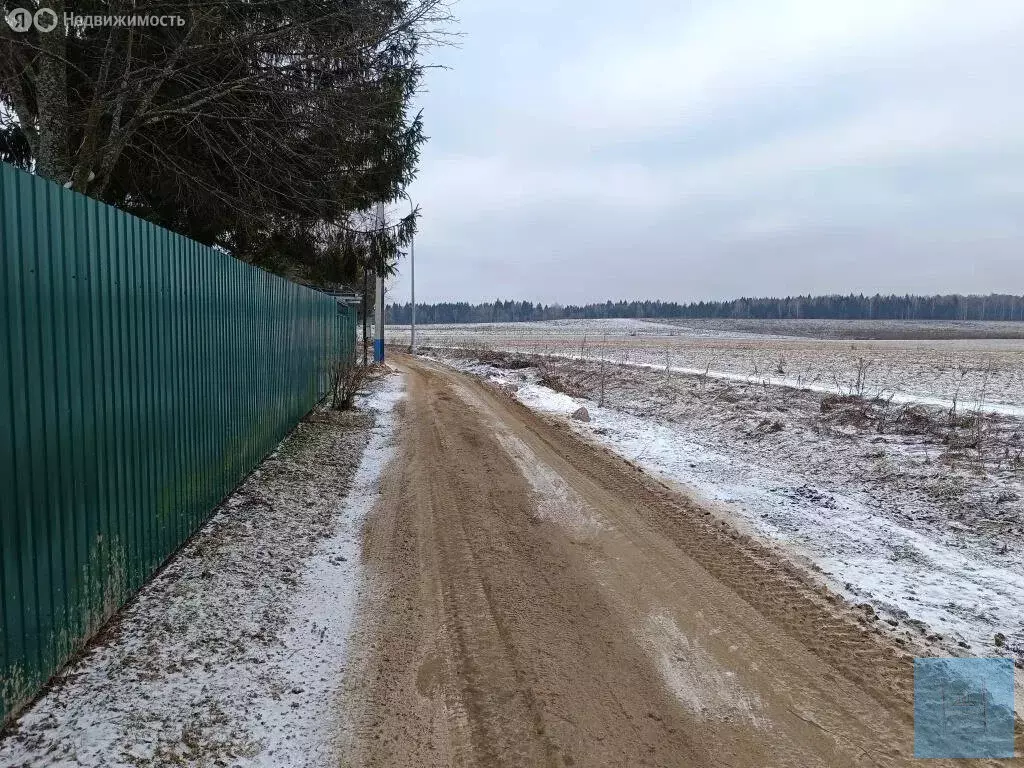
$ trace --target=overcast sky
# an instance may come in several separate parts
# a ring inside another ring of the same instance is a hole
[[[424,212],[416,247],[418,301],[512,298],[565,303],[624,298],[691,299],[829,292],[1024,292],[1024,0],[618,0],[462,0],[454,6],[462,36],[457,48],[436,51],[431,58],[450,69],[430,71],[421,101],[430,137],[412,193]],[[408,300],[407,263],[388,300]]]

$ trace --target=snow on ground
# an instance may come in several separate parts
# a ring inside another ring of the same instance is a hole
[[[763,373],[759,375],[734,373],[732,372],[639,362],[626,362],[627,366],[641,367],[656,371],[665,371],[693,376],[703,376],[720,380],[768,386],[778,386],[826,394],[847,395],[856,394],[856,385],[805,380],[799,377]],[[956,407],[963,412],[981,411],[987,413],[996,413],[1017,417],[1024,417],[1024,406],[972,399],[965,392],[965,398],[955,404],[953,400],[896,389],[889,390],[884,387],[874,390],[861,387],[860,392],[865,395],[882,399],[899,404],[917,404],[949,409]],[[593,362],[605,362],[615,364],[615,360],[608,357],[588,355],[583,356],[571,355],[566,359]]]
[[[1024,320],[1011,321],[913,320],[780,319],[705,318],[660,319],[655,322],[680,327],[688,332],[715,335],[724,332],[736,332],[766,335],[828,339],[912,339],[931,340],[954,339],[1024,339]]]
[[[359,542],[361,522],[375,499],[378,476],[393,452],[394,405],[403,395],[402,378],[392,375],[376,381],[352,413],[314,412],[229,498],[210,521],[120,615],[104,637],[58,677],[51,690],[26,711],[0,745],[0,766],[116,766],[217,765],[283,767],[332,764],[339,721],[338,705],[346,668],[346,650],[361,577]]]
[[[623,362],[609,356],[545,353],[549,357],[555,357],[577,361],[616,364],[662,372],[666,372],[748,384],[757,384],[765,386],[778,386],[826,394],[846,395],[855,394],[856,385],[805,380],[783,375],[759,374],[744,374],[717,370],[693,368],[644,362],[630,361]],[[860,391],[865,395],[900,404],[920,404],[946,409],[958,408],[962,412],[974,412],[995,413],[1016,417],[1024,418],[1024,405],[1009,404],[977,399],[970,399],[969,395],[956,403],[951,399],[913,393],[907,390],[869,389],[862,387]],[[465,347],[451,347],[463,351],[473,351]]]
[[[800,425],[802,407],[818,404],[811,394],[786,396],[776,415],[790,419],[790,426],[768,426],[778,436],[759,434],[758,415],[746,413],[750,405],[726,390],[693,404],[694,413],[681,412],[679,423],[665,417],[673,410],[665,403],[687,397],[682,391],[671,391],[657,374],[634,372],[608,378],[608,399],[616,407],[600,407],[592,397],[572,396],[542,384],[536,368],[510,370],[444,354],[438,359],[493,381],[535,410],[567,418],[581,406],[588,408],[590,423],[568,420],[581,433],[604,444],[653,473],[685,486],[748,532],[776,543],[801,561],[810,562],[853,603],[870,603],[883,620],[878,624],[909,641],[933,644],[936,649],[979,655],[1011,655],[1024,663],[1024,533],[1018,508],[1021,488],[1019,470],[999,479],[1009,505],[987,498],[994,481],[978,480],[977,489],[985,498],[970,501],[967,488],[958,488],[963,505],[951,505],[926,482],[946,482],[941,472],[921,480],[910,470],[914,455],[897,435],[856,450],[846,433],[808,438]],[[861,477],[873,473],[874,464],[891,468],[876,479],[859,483]],[[680,386],[694,386],[694,377],[679,376]],[[982,510],[975,517],[965,517],[961,508]],[[996,632],[1006,636],[1005,645],[995,645]],[[1003,519],[978,521],[983,515],[1003,515]]]
[[[980,411],[1024,418],[1024,405],[992,401],[979,396],[979,390],[964,392],[963,397],[957,400],[922,393],[909,387],[902,389],[889,383],[877,386],[859,385],[852,381],[846,383],[835,377],[832,382],[822,381],[820,376],[807,377],[763,372],[744,373],[706,368],[685,367],[668,363],[656,363],[606,355],[568,353],[545,350],[534,354],[577,361],[605,363],[735,382],[761,384],[765,386],[779,386],[827,394],[847,395],[857,393],[901,404],[921,404],[947,409],[958,408],[961,412]],[[520,346],[507,344],[494,347],[494,351],[524,352],[529,350]],[[443,348],[467,352],[475,351],[473,347],[461,346],[449,346]],[[1009,392],[1007,396],[1013,398],[1024,394],[1022,390],[1018,392]]]
[[[919,402],[949,408],[956,399],[958,409],[979,409],[1024,417],[1024,323],[903,324],[905,334],[921,334],[924,338],[899,338],[901,324],[889,322],[846,324],[898,337],[877,339],[835,338],[850,330],[841,322],[830,323],[832,338],[752,332],[757,324],[703,324],[696,320],[683,325],[641,320],[593,320],[434,326],[417,327],[418,345],[448,349],[513,351],[521,353],[607,361],[621,365],[631,365],[738,381],[750,380],[823,392],[857,391],[902,402]],[[961,333],[1021,334],[1014,338],[930,338],[925,335],[948,326]],[[408,344],[408,327],[394,326],[387,329],[389,342]]]

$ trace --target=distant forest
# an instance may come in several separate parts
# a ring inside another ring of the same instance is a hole
[[[749,319],[955,320],[1024,321],[1024,296],[1002,294],[913,296],[867,295],[840,295],[755,298],[689,303],[654,301],[624,301],[586,304],[581,306],[497,300],[485,303],[447,302],[432,304],[417,304],[417,323],[434,324],[616,318],[726,318]],[[394,324],[409,324],[411,316],[411,304],[391,304],[387,308],[387,322]]]

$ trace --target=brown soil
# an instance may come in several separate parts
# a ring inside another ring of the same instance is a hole
[[[381,500],[366,524],[364,554],[370,579],[351,690],[353,744],[344,763],[361,766],[883,766],[912,763],[912,659],[858,623],[856,615],[775,554],[723,524],[698,505],[599,447],[582,442],[563,426],[545,420],[473,378],[421,361],[398,357],[408,382],[397,461],[385,474]]]

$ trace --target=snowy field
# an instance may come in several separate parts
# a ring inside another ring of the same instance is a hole
[[[359,411],[314,413],[248,478],[215,515],[105,631],[105,637],[55,680],[50,690],[24,712],[0,747],[1,766],[235,766],[275,768],[336,764],[342,719],[339,709],[346,679],[347,649],[362,581],[360,549],[360,525],[377,495],[377,478],[393,452],[393,406],[404,395],[400,376],[380,379],[369,396],[358,399]]]
[[[796,327],[761,321],[765,332],[755,334],[756,322],[605,320],[420,326],[417,330],[418,345],[448,348],[505,350],[541,355],[556,355],[673,370],[684,373],[841,393],[848,392],[947,407],[982,408],[1024,417],[1024,323],[909,323],[899,332],[891,321],[844,323],[837,321],[799,321],[809,325]],[[397,345],[409,345],[408,326],[393,326],[387,329],[387,342]],[[927,338],[957,333],[1021,335],[1017,338]],[[872,339],[834,338],[849,335],[909,334],[926,338]],[[832,338],[777,334],[796,330]]]
[[[852,602],[865,605],[866,622],[911,646],[922,645],[937,653],[1007,655],[1024,665],[1024,421],[1019,418],[1024,389],[1008,383],[1020,379],[1024,352],[1015,340],[902,341],[880,344],[843,341],[765,337],[736,350],[735,330],[726,337],[667,336],[671,364],[655,365],[649,342],[667,339],[658,324],[618,321],[594,324],[531,324],[527,330],[508,325],[417,330],[420,345],[436,344],[427,354],[491,380],[532,408],[566,419],[581,406],[589,411],[590,422],[570,421],[579,432],[698,496],[743,529],[772,542],[815,571]],[[751,362],[803,348],[804,373],[746,375],[721,364],[726,351]],[[850,353],[871,357],[880,371],[899,371],[900,387],[882,391],[869,366],[861,384],[829,356]],[[675,362],[711,346],[717,354],[719,377]],[[941,384],[952,368],[961,386],[950,391],[920,382],[924,370]],[[578,352],[586,333],[586,347],[615,331],[627,334],[615,344]],[[959,371],[988,367],[987,381]],[[830,385],[821,370],[836,367],[837,378]]]

